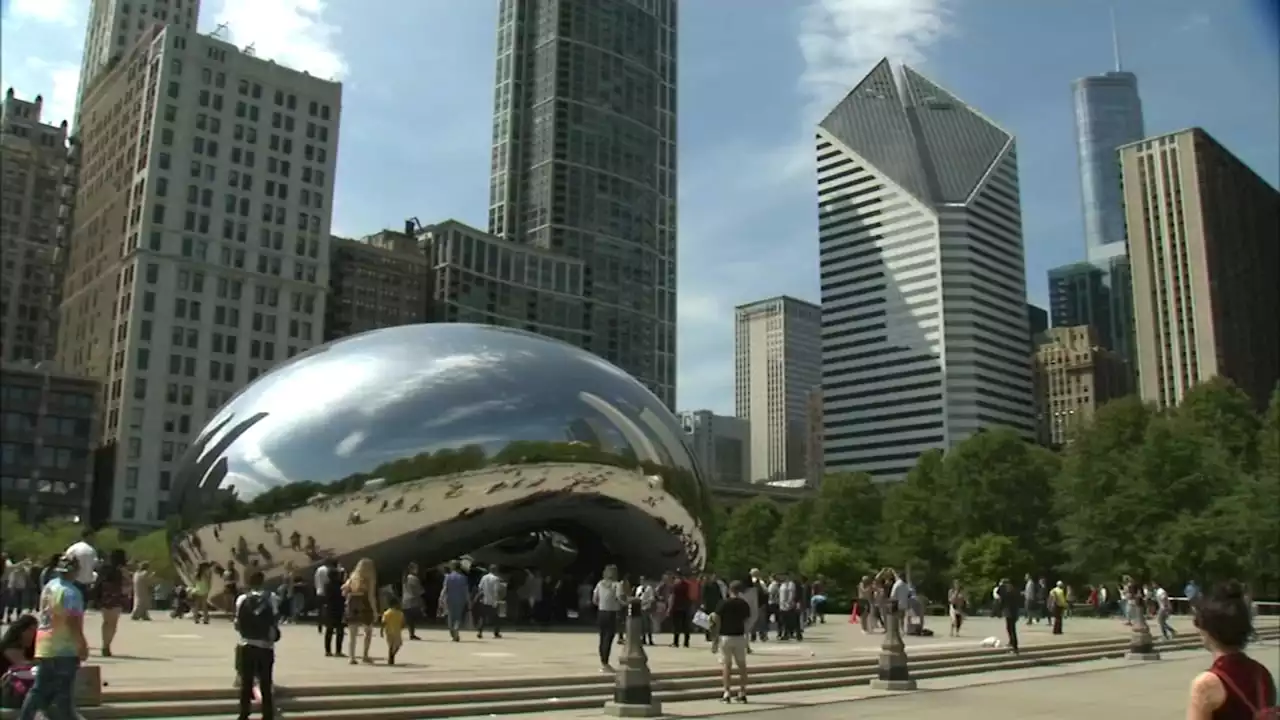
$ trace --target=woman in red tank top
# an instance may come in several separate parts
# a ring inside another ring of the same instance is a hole
[[[1257,720],[1274,717],[1277,695],[1275,682],[1267,668],[1248,656],[1244,651],[1253,632],[1251,610],[1238,583],[1229,583],[1200,599],[1194,608],[1194,623],[1214,658],[1209,670],[1198,675],[1192,682],[1186,720]]]

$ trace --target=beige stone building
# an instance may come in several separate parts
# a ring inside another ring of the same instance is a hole
[[[160,526],[168,512],[174,475],[189,442],[227,400],[262,373],[321,342],[328,293],[330,223],[342,101],[342,85],[269,61],[216,37],[187,30],[184,24],[152,24],[126,51],[95,76],[82,92],[78,130],[80,157],[74,224],[59,316],[57,359],[61,369],[102,382],[100,441],[115,452],[110,461],[112,524],[138,529]]]
[[[65,118],[56,126],[42,122],[43,99],[39,96],[30,102],[17,98],[12,89],[7,89],[0,114],[0,147],[2,178],[0,185],[0,257],[2,261],[0,280],[0,354],[5,361],[28,362],[52,360],[56,338],[56,309],[61,292],[61,279],[58,264],[64,217],[61,189],[65,181],[69,154],[68,124]]]
[[[1104,348],[1096,332],[1090,325],[1051,328],[1046,331],[1034,357],[1034,382],[1039,422],[1039,440],[1050,447],[1067,444],[1075,427],[1091,418],[1099,406],[1130,392],[1130,370],[1121,356]]]
[[[1132,268],[1138,384],[1143,399],[1163,407],[1178,405],[1194,385],[1219,375],[1230,379],[1264,408],[1280,376],[1280,333],[1276,333],[1280,297],[1280,193],[1202,129],[1192,128],[1123,145],[1119,150],[1124,188],[1128,245]]]
[[[412,226],[403,231],[386,230],[357,240],[335,237],[331,239],[330,293],[326,320],[325,339],[330,340],[374,329],[429,321],[433,317],[430,276],[424,251],[420,248]]]

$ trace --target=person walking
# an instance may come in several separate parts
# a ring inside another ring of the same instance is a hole
[[[330,657],[335,656],[344,657],[344,642],[346,633],[345,616],[345,599],[343,593],[345,574],[336,561],[330,558],[325,563],[324,583],[320,592],[320,613],[325,656]]]
[[[409,563],[406,568],[402,583],[401,603],[404,622],[408,629],[410,640],[419,640],[416,631],[418,623],[424,619],[425,597],[425,590],[419,576],[419,569],[417,563]]]
[[[68,552],[59,561],[54,578],[42,588],[39,601],[35,651],[36,677],[19,713],[18,720],[35,720],[38,712],[50,720],[69,720],[76,717],[74,706],[75,682],[81,663],[88,659],[89,649],[84,630],[85,597],[72,579],[78,577],[78,555]]]
[[[1049,592],[1047,598],[1047,607],[1052,619],[1052,634],[1057,635],[1063,634],[1063,621],[1067,608],[1067,597],[1063,581],[1058,581],[1055,586]]]
[[[1157,606],[1157,620],[1163,639],[1173,639],[1178,633],[1169,625],[1169,620],[1172,613],[1172,602],[1168,593],[1162,585],[1157,585],[1155,593],[1155,599]]]
[[[958,638],[967,609],[967,598],[959,580],[955,580],[952,587],[948,593],[948,607],[950,618],[950,636]]]
[[[610,663],[612,647],[617,634],[624,598],[620,596],[617,566],[610,565],[605,567],[601,579],[592,590],[592,603],[596,610],[598,625],[598,656],[600,663],[600,671],[610,673],[615,672]]]
[[[722,702],[728,703],[734,699],[742,704],[747,702],[746,688],[748,681],[747,659],[748,639],[747,635],[751,616],[751,609],[747,601],[742,598],[743,586],[741,582],[733,581],[729,586],[727,596],[712,613],[712,621],[717,628],[722,667]],[[731,694],[732,686],[732,670],[736,666],[738,670],[738,691],[736,698]]]
[[[454,561],[449,564],[449,570],[444,579],[438,604],[440,613],[444,615],[452,642],[460,642],[460,631],[465,620],[467,608],[470,597],[470,592],[468,579],[461,571],[461,566],[458,561]]]
[[[239,697],[239,720],[249,720],[255,684],[258,690],[262,720],[273,720],[275,714],[273,692],[274,645],[280,638],[279,620],[280,613],[278,596],[265,590],[263,572],[255,570],[248,575],[246,592],[234,600],[234,625],[239,637],[236,652],[236,663]]]
[[[345,621],[350,628],[349,659],[350,664],[357,664],[356,655],[357,641],[363,629],[362,661],[367,664],[372,664],[373,660],[370,654],[374,623],[379,614],[376,570],[373,561],[369,558],[362,558],[357,563],[350,576],[343,585],[342,593],[345,598]]]
[[[501,569],[496,565],[492,565],[486,574],[481,577],[477,587],[477,596],[475,606],[478,616],[476,623],[478,638],[483,639],[483,634],[486,627],[490,627],[494,639],[502,638],[501,628],[506,600],[507,585],[499,573]]]
[[[403,631],[406,624],[406,617],[400,606],[400,602],[393,596],[389,601],[388,606],[381,616],[381,633],[386,640],[388,654],[387,665],[395,665],[396,657],[403,644]]]
[[[132,577],[133,593],[133,609],[131,615],[131,620],[138,621],[147,621],[152,620],[149,613],[153,602],[154,584],[154,577],[149,568],[149,563],[141,562]]]
[[[1017,629],[1019,614],[1019,596],[1017,591],[1009,580],[1004,578],[995,592],[996,598],[997,611],[1004,619],[1008,645],[1013,654],[1019,654]]]
[[[673,637],[671,647],[679,647],[682,635],[684,648],[690,647],[692,603],[690,588],[690,580],[686,579],[682,572],[677,572],[673,580],[670,598],[670,616]]]

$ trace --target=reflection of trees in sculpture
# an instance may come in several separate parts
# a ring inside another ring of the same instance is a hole
[[[273,488],[246,502],[227,492],[215,500],[212,515],[204,521],[227,522],[255,516],[283,513],[306,504],[317,495],[336,496],[356,491],[372,480],[379,479],[388,487],[425,478],[451,475],[494,466],[531,465],[549,463],[576,463],[604,465],[634,470],[661,478],[664,490],[679,501],[695,518],[704,524],[711,519],[711,498],[690,470],[639,461],[632,451],[616,453],[580,443],[535,441],[513,441],[491,457],[477,444],[420,454],[382,464],[369,472],[352,474],[333,482],[300,481]]]

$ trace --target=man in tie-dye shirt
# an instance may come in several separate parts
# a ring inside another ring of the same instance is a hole
[[[19,720],[34,720],[37,712],[43,712],[47,720],[73,720],[76,716],[74,708],[75,682],[80,663],[88,657],[88,647],[83,630],[85,604],[83,595],[71,580],[77,565],[77,558],[69,553],[59,561],[55,577],[48,582],[41,591],[38,613],[39,623],[35,642],[36,679],[23,704]]]

